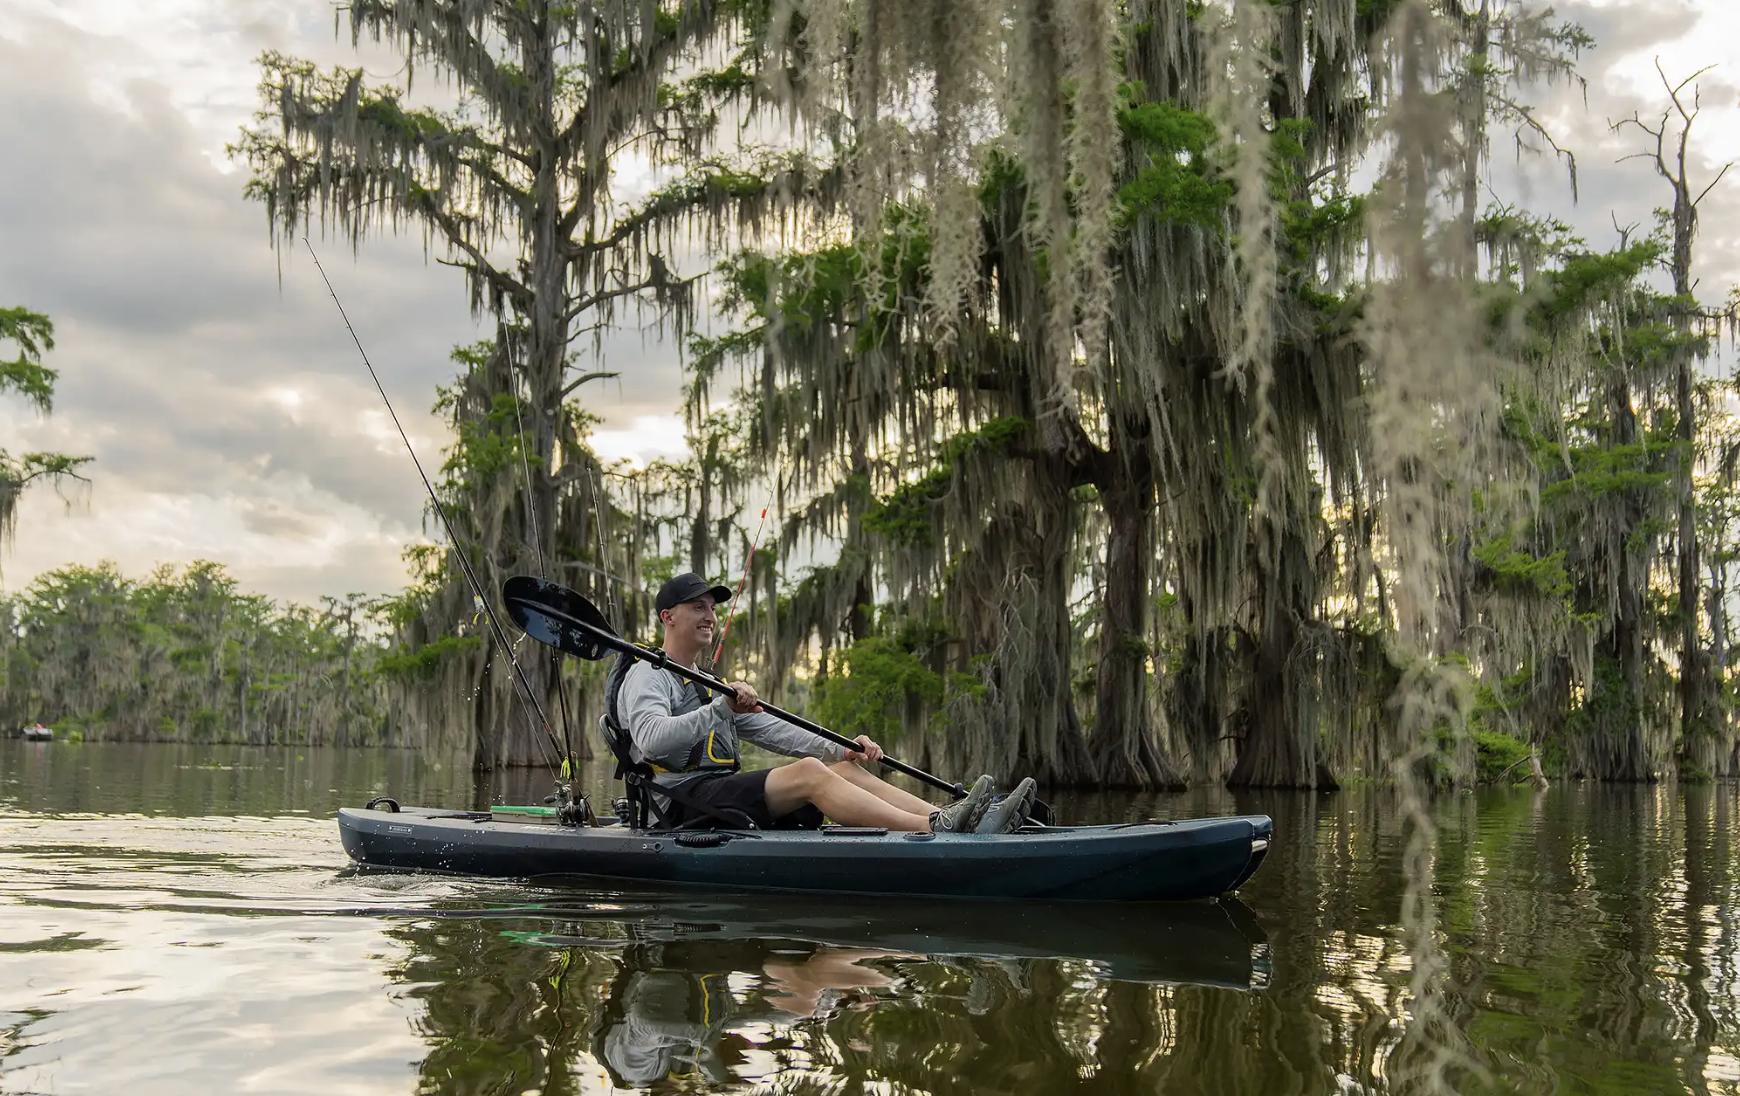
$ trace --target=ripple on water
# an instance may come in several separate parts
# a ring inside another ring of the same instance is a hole
[[[736,898],[522,885],[348,870],[323,788],[361,801],[375,780],[282,779],[301,760],[183,760],[175,788],[126,816],[64,810],[89,803],[82,783],[57,791],[11,782],[0,746],[0,1092],[428,1092],[690,1090],[1245,1092],[1382,1091],[1408,1006],[1409,949],[1398,929],[1402,832],[1386,792],[1360,789],[1332,797],[1198,793],[1173,801],[1093,801],[1106,817],[1160,810],[1170,816],[1260,810],[1277,816],[1276,850],[1244,896],[1255,916],[1204,906],[1143,910]],[[1571,787],[1540,797],[1498,793],[1445,799],[1435,871],[1441,933],[1455,979],[1452,1007],[1480,1061],[1513,1090],[1739,1091],[1740,924],[1729,791],[1617,793]],[[200,804],[192,818],[153,813],[169,802]],[[122,750],[128,770],[153,761]]]

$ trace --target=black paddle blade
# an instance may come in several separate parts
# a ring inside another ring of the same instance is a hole
[[[502,594],[509,616],[531,638],[565,653],[592,661],[600,660],[618,648],[604,641],[616,638],[616,634],[600,611],[583,596],[561,585],[531,576],[515,576],[504,583]]]

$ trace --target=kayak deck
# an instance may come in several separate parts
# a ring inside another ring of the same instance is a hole
[[[712,888],[951,897],[1076,899],[1106,901],[1204,899],[1232,892],[1257,869],[1272,838],[1272,820],[1259,815],[1151,823],[1026,829],[1010,835],[912,834],[838,828],[804,831],[650,831],[615,825],[582,828],[494,820],[486,813],[407,807],[394,811],[342,807],[338,819],[345,850],[358,864],[378,868],[516,878],[569,877]]]

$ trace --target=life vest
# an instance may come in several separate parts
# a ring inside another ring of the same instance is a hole
[[[643,763],[654,773],[678,772],[683,773],[736,772],[742,768],[736,736],[727,725],[723,733],[716,727],[692,747],[682,764],[676,766],[664,765],[650,761]],[[619,707],[620,692],[628,670],[636,660],[620,653],[607,676],[604,721],[606,739],[618,761],[617,777],[621,778],[629,767],[643,764],[633,760],[633,745],[627,722],[622,719]]]

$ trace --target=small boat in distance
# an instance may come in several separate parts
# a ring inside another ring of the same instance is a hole
[[[21,736],[28,741],[53,741],[55,737],[54,730],[38,721],[21,729]]]

